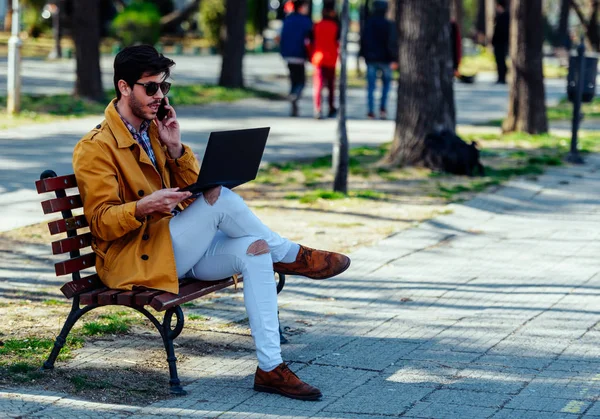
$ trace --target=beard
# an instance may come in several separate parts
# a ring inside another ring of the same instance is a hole
[[[157,112],[147,107],[156,103],[160,103],[160,101],[153,100],[151,97],[148,97],[148,102],[144,103],[135,96],[133,93],[129,98],[129,102],[128,104],[134,116],[141,119],[146,120],[151,120],[155,118]]]

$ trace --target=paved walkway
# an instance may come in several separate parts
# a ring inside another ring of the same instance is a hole
[[[251,388],[255,362],[249,336],[230,337],[232,350],[221,349],[199,358],[186,346],[176,349],[185,357],[179,369],[189,395],[144,406],[120,406],[80,401],[64,394],[20,389],[0,389],[0,417],[34,418],[117,417],[127,418],[186,417],[213,418],[311,418],[382,419],[392,417],[419,418],[546,418],[600,418],[600,334],[598,300],[600,285],[600,195],[600,156],[590,156],[585,166],[553,169],[534,180],[514,180],[495,193],[483,194],[468,202],[450,205],[451,213],[396,234],[371,247],[354,252],[352,268],[336,279],[322,282],[291,278],[280,300],[282,324],[288,326],[290,343],[284,346],[283,354],[300,376],[321,388],[325,396],[321,402],[302,402],[254,392]],[[53,276],[35,256],[35,249],[11,249],[0,254],[0,288],[15,285],[10,272],[20,271],[19,257],[29,262],[25,274],[35,276],[28,287],[52,280]],[[150,343],[121,340],[83,349],[82,363],[92,364],[110,356],[140,363],[139,353]],[[244,314],[240,301],[228,307],[230,319]],[[218,317],[227,310],[218,307],[207,315]]]

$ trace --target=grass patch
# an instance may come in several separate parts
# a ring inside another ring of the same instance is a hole
[[[43,304],[47,306],[58,306],[70,304],[66,301],[59,300],[53,299],[48,299],[43,301]]]
[[[206,321],[210,319],[211,318],[202,315],[192,314],[188,315],[188,317],[189,320],[198,321]]]
[[[482,161],[486,170],[485,177],[473,178],[432,171],[427,169],[383,167],[376,164],[386,153],[390,144],[377,147],[358,147],[350,151],[350,182],[364,183],[363,187],[352,190],[346,195],[323,187],[332,185],[331,155],[323,156],[317,159],[274,164],[268,166],[261,171],[261,176],[267,177],[272,185],[283,188],[287,187],[285,179],[294,178],[302,185],[304,191],[300,192],[296,188],[282,196],[288,200],[296,200],[300,203],[311,205],[321,201],[331,202],[345,200],[364,200],[389,201],[394,195],[372,186],[384,183],[400,185],[404,182],[419,185],[423,196],[442,198],[447,201],[455,202],[467,198],[469,194],[480,192],[516,176],[536,176],[542,174],[546,167],[553,167],[562,165],[565,156],[569,149],[570,139],[549,134],[541,135],[531,135],[523,133],[502,134],[494,133],[470,133],[461,135],[465,141],[477,141],[480,147]],[[582,131],[580,137],[580,151],[585,152],[600,151],[600,134]],[[393,186],[396,190],[402,186]]]
[[[97,377],[90,378],[90,377],[84,374],[82,375],[76,375],[69,377],[70,382],[72,383],[76,391],[79,392],[86,390],[95,389],[99,390],[104,389],[112,388],[113,386],[110,382],[103,380],[98,380]]]
[[[40,368],[52,349],[54,344],[54,340],[45,338],[30,337],[21,339],[7,339],[0,348],[0,377],[5,374],[13,382],[21,383],[28,382],[39,379],[41,375]],[[57,359],[59,361],[63,361],[72,358],[72,350],[78,349],[82,347],[84,342],[80,337],[74,336],[69,336]]]
[[[98,316],[98,320],[84,323],[81,334],[88,336],[94,336],[110,334],[114,335],[119,334],[127,334],[130,330],[131,325],[135,323],[139,323],[140,319],[129,315],[129,312],[115,312],[117,313],[105,314]]]
[[[459,68],[459,73],[466,75],[473,75],[482,72],[496,72],[496,64],[492,48],[478,47],[478,53],[473,55],[467,55],[462,57]],[[544,78],[562,78],[567,77],[568,69],[557,65],[544,62],[543,66]]]
[[[547,108],[547,116],[550,121],[567,120],[572,120],[573,110],[573,104],[565,97],[556,105]],[[600,98],[596,97],[591,102],[582,104],[582,110],[584,117],[589,119],[600,118]]]

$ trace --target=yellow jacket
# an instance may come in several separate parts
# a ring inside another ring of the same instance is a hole
[[[171,159],[158,138],[158,129],[155,123],[151,124],[148,132],[157,161],[157,168],[153,165],[149,157],[134,139],[117,112],[114,99],[105,110],[105,120],[79,141],[74,150],[73,166],[84,205],[84,210],[93,238],[92,248],[96,254],[96,266],[98,274],[104,284],[111,288],[129,290],[134,286],[139,286],[178,293],[178,281],[169,228],[170,213],[155,213],[148,216],[142,222],[135,218],[135,206],[138,199],[162,188],[183,187],[196,181],[199,171],[198,161],[189,147],[184,145],[184,154],[179,159]],[[191,201],[180,203],[180,210],[189,205]]]

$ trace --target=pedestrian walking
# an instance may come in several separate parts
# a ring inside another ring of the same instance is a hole
[[[339,49],[340,23],[335,11],[335,6],[331,3],[326,3],[323,9],[323,19],[314,26],[311,47],[311,61],[314,70],[313,77],[313,87],[314,115],[316,119],[323,119],[322,104],[322,90],[326,86],[329,94],[328,99],[328,117],[334,117],[337,112],[335,105],[335,90],[336,66]]]
[[[361,54],[364,58],[367,65],[367,82],[368,112],[367,116],[370,120],[375,118],[375,103],[374,94],[378,76],[382,81],[382,87],[379,111],[379,116],[382,120],[387,118],[387,99],[392,77],[392,71],[397,69],[398,53],[398,45],[396,29],[393,22],[386,19],[387,5],[386,1],[376,0],[373,5],[373,15],[367,19],[361,42]]]
[[[506,84],[506,76],[507,70],[506,59],[508,54],[509,44],[509,13],[506,9],[506,0],[496,0],[496,12],[494,30],[492,41],[498,76],[497,84]]]
[[[306,81],[305,66],[308,56],[308,51],[312,29],[312,22],[308,15],[309,11],[309,7],[306,0],[293,0],[294,11],[285,18],[283,24],[280,41],[280,48],[281,54],[287,64],[289,70],[290,88],[291,116],[295,117],[299,115],[298,102],[301,97]]]

